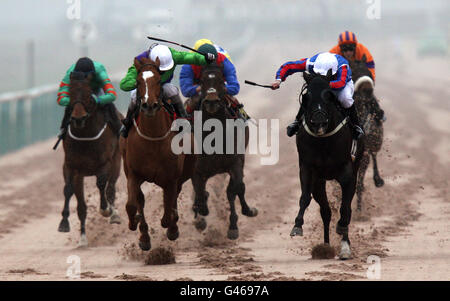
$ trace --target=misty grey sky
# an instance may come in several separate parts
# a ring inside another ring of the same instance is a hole
[[[368,19],[367,12],[370,5],[367,0],[324,0],[320,1],[280,0],[217,0],[213,1],[201,0],[156,1],[140,0],[81,0],[81,21],[88,21],[96,26],[96,37],[89,45],[89,55],[105,63],[111,73],[123,71],[131,64],[133,57],[150,45],[145,35],[153,35],[191,45],[198,39],[207,37],[228,49],[239,49],[256,39],[276,43],[288,43],[289,39],[298,39],[310,44],[317,40],[329,41],[330,47],[334,45],[338,34],[346,29],[356,32],[359,39],[369,44],[385,42],[391,39],[418,39],[428,30],[439,30],[449,42],[450,0],[413,1],[403,0],[370,0],[380,2],[380,19]],[[0,65],[10,73],[0,75],[0,92],[24,88],[27,69],[25,57],[27,40],[35,42],[37,85],[59,82],[66,69],[80,56],[80,47],[72,38],[73,28],[78,21],[68,19],[66,13],[70,5],[67,0],[2,0],[0,14]]]

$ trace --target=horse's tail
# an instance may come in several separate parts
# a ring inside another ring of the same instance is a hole
[[[355,84],[354,85],[354,90],[356,91],[365,83],[369,83],[372,89],[374,88],[374,82],[370,76],[364,75],[366,76],[362,76],[356,80]]]

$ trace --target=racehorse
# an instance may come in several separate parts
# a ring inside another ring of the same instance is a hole
[[[384,113],[380,108],[378,103],[373,93],[374,85],[371,73],[367,67],[366,62],[366,58],[364,55],[361,61],[351,61],[350,66],[352,73],[352,77],[355,82],[355,89],[354,98],[357,111],[365,132],[365,150],[361,162],[358,174],[357,186],[356,190],[357,196],[357,208],[360,212],[362,208],[362,197],[364,189],[364,179],[369,163],[371,156],[373,164],[373,179],[376,187],[380,187],[384,185],[384,181],[381,177],[378,169],[376,156],[382,147],[383,135],[383,123],[379,121],[383,118]]]
[[[329,87],[329,82],[332,78],[330,69],[327,76],[304,74],[307,85],[307,92],[304,98],[305,113],[303,118],[301,127],[297,134],[296,139],[299,161],[301,186],[300,209],[295,220],[295,225],[291,232],[290,236],[303,235],[302,229],[304,212],[311,202],[311,194],[320,206],[320,211],[324,227],[324,243],[329,245],[329,226],[331,218],[331,212],[326,193],[326,181],[335,179],[340,184],[342,191],[342,201],[340,211],[340,217],[335,231],[342,236],[340,259],[347,259],[351,257],[350,242],[348,236],[348,230],[351,218],[351,204],[355,191],[357,173],[363,150],[363,138],[357,141],[355,160],[352,160],[351,153],[353,142],[351,131],[347,121],[347,117],[342,113],[335,95]]]
[[[245,199],[245,184],[243,180],[244,174],[245,152],[249,138],[249,129],[241,118],[237,120],[227,103],[222,65],[211,64],[203,67],[200,80],[201,92],[202,97],[200,106],[202,114],[202,128],[216,123],[212,126],[216,132],[220,128],[219,137],[214,138],[214,146],[212,151],[205,150],[197,156],[192,181],[195,193],[195,199],[193,209],[195,216],[200,215],[201,222],[196,223],[197,229],[204,230],[206,226],[205,216],[209,214],[207,200],[209,195],[205,189],[208,179],[218,174],[228,173],[230,177],[226,192],[230,207],[229,227],[227,237],[233,240],[239,238],[239,232],[237,224],[238,217],[234,203],[237,195],[239,198],[243,215],[250,217],[256,216],[258,212],[256,208],[250,208]],[[214,135],[211,130],[203,130],[201,140],[202,146],[207,141],[211,142],[210,137]],[[235,122],[235,126],[227,126],[227,120]]]
[[[135,59],[134,64],[138,72],[137,81],[137,98],[139,109],[137,120],[133,119],[134,127],[131,128],[127,139],[120,138],[124,169],[127,179],[128,200],[126,205],[126,209],[129,219],[129,230],[136,231],[138,224],[141,234],[139,241],[140,248],[145,251],[151,249],[151,243],[147,224],[144,213],[145,198],[140,186],[145,182],[154,183],[163,189],[164,214],[161,220],[161,226],[167,229],[166,235],[170,241],[178,238],[179,234],[177,223],[179,217],[177,209],[177,199],[184,182],[191,178],[195,159],[194,155],[176,154],[171,150],[171,141],[177,132],[171,130],[174,112],[170,105],[163,103],[159,69],[160,62],[158,58],[155,62],[147,58],[139,59]]]
[[[115,185],[120,173],[120,155],[118,135],[113,132],[104,110],[113,110],[121,118],[120,114],[111,103],[100,108],[92,96],[93,92],[89,83],[93,75],[76,72],[72,72],[70,79],[70,99],[69,108],[71,112],[68,133],[63,142],[65,155],[63,167],[63,174],[65,183],[64,190],[65,202],[61,220],[58,231],[63,232],[70,232],[69,219],[69,200],[74,193],[78,201],[77,212],[81,225],[80,229],[81,235],[79,243],[80,248],[88,245],[85,230],[85,224],[87,212],[87,208],[84,197],[84,176],[96,176],[96,184],[100,193],[100,213],[105,217],[110,217],[110,223],[120,223],[120,218],[114,206],[115,196]]]

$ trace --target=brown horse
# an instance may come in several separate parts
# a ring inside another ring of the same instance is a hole
[[[87,208],[84,197],[84,176],[97,176],[96,184],[100,192],[100,213],[106,217],[110,217],[110,223],[120,223],[120,218],[114,206],[115,196],[115,185],[120,173],[120,154],[118,136],[113,131],[105,116],[106,106],[100,107],[92,97],[92,91],[89,83],[93,75],[91,74],[86,77],[84,73],[72,72],[70,80],[70,124],[68,128],[68,133],[63,142],[63,146],[65,154],[63,172],[65,184],[64,189],[65,202],[61,220],[58,231],[63,232],[70,232],[69,219],[69,200],[74,193],[78,201],[77,211],[81,226],[81,235],[79,243],[80,247],[87,246],[87,240],[85,230],[85,224],[87,212]],[[120,113],[116,110],[117,115],[121,117]]]
[[[171,129],[172,119],[167,110],[167,104],[163,104],[159,70],[159,59],[154,62],[146,58],[139,59],[135,59],[134,64],[138,72],[137,81],[137,98],[139,109],[138,120],[130,130],[127,139],[121,137],[120,141],[123,158],[124,170],[127,177],[128,199],[126,206],[129,219],[129,229],[135,231],[139,223],[140,234],[139,245],[142,250],[149,250],[151,246],[150,238],[144,212],[145,198],[140,186],[145,182],[154,183],[163,189],[164,212],[161,222],[162,228],[168,228],[166,234],[170,241],[178,238],[179,234],[177,223],[178,219],[177,204],[177,199],[184,182],[191,178],[195,158],[193,155],[175,154],[171,148],[171,143],[175,133]]]
[[[380,187],[384,185],[384,181],[381,177],[378,168],[376,154],[381,150],[383,139],[383,123],[380,121],[384,114],[383,110],[379,106],[378,102],[373,93],[374,87],[372,76],[366,64],[366,58],[364,55],[361,61],[351,61],[350,65],[352,72],[352,77],[355,82],[355,94],[354,92],[355,105],[365,133],[365,150],[363,155],[358,173],[358,177],[356,189],[357,197],[357,208],[360,212],[362,208],[362,202],[364,187],[364,178],[370,162],[370,157],[372,158],[373,166],[373,179],[376,187]]]

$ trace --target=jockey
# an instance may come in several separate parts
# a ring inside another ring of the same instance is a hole
[[[72,72],[84,73],[86,77],[91,73],[95,75],[91,80],[90,85],[94,93],[92,96],[98,104],[109,108],[106,112],[110,115],[108,119],[111,121],[112,130],[118,134],[120,127],[120,121],[116,113],[115,107],[112,104],[115,100],[117,96],[115,89],[111,82],[104,66],[104,65],[98,62],[94,61],[87,57],[81,58],[69,68],[60,84],[58,93],[57,94],[57,103],[62,106],[66,106],[64,117],[61,126],[61,132],[59,137],[64,138],[70,117],[70,112],[69,108],[70,98],[69,94],[70,86],[70,76]]]
[[[202,45],[206,44],[210,44],[214,46],[216,48],[217,52],[222,54],[226,56],[231,63],[233,63],[229,54],[225,49],[218,45],[213,43],[211,40],[207,39],[200,39],[196,41],[193,48],[196,50],[198,50]]]
[[[201,87],[199,84],[202,69],[200,66],[188,65],[184,65],[181,70],[180,75],[180,87],[183,95],[191,99],[188,103],[187,110],[190,113],[196,109],[199,103]],[[222,53],[218,52],[216,47],[209,43],[205,43],[195,50],[205,54],[210,53],[214,54],[217,58],[216,63],[223,65],[223,73],[226,84],[225,85],[226,92],[231,98],[232,103],[239,105],[238,101],[233,96],[238,94],[240,90],[240,86],[236,74],[236,69],[229,59]]]
[[[338,54],[345,57],[349,61],[358,60],[363,60],[364,55],[366,59],[366,65],[372,75],[373,85],[375,84],[375,65],[374,60],[371,54],[367,48],[362,44],[358,42],[354,33],[349,31],[345,31],[340,34],[338,40],[338,45],[334,46],[329,52],[333,53]],[[385,121],[386,117],[384,111],[380,108],[378,103],[378,99],[374,96],[377,101],[375,103],[377,107],[376,110],[380,114],[376,114],[376,118],[381,121]]]
[[[179,91],[177,87],[171,83],[176,66],[182,64],[206,65],[208,63],[215,61],[216,57],[212,54],[208,54],[204,56],[194,53],[179,51],[164,45],[154,44],[150,46],[149,50],[145,51],[136,57],[138,59],[145,57],[155,61],[158,57],[160,61],[161,84],[162,86],[163,100],[167,101],[170,98],[178,116],[185,118],[187,117],[182,101],[179,95]],[[122,136],[126,138],[128,136],[128,132],[132,124],[132,118],[137,107],[136,104],[136,80],[138,72],[133,64],[128,70],[127,75],[120,81],[120,88],[125,91],[132,91],[131,96],[131,100],[126,117],[122,122],[123,124],[121,131]]]
[[[307,71],[312,74],[327,75],[328,70],[331,69],[334,80],[330,81],[330,87],[335,93],[338,100],[349,116],[353,127],[355,139],[359,139],[364,133],[360,125],[357,113],[354,104],[353,95],[354,89],[353,82],[351,78],[351,71],[346,59],[339,55],[326,52],[315,54],[312,58],[306,58],[296,61],[287,62],[280,67],[276,73],[276,81],[272,85],[273,90],[278,89],[282,81],[285,81],[288,76],[294,73]],[[301,119],[304,112],[304,108],[302,104],[294,122],[287,127],[287,134],[290,138],[298,131]]]
[[[373,81],[375,81],[375,64],[372,56],[368,49],[362,44],[358,42],[354,33],[349,31],[345,31],[340,34],[338,40],[338,45],[335,46],[328,52],[333,53],[340,55],[344,57],[349,61],[357,60],[361,60],[365,54],[367,60],[366,64],[370,72],[371,72]]]

